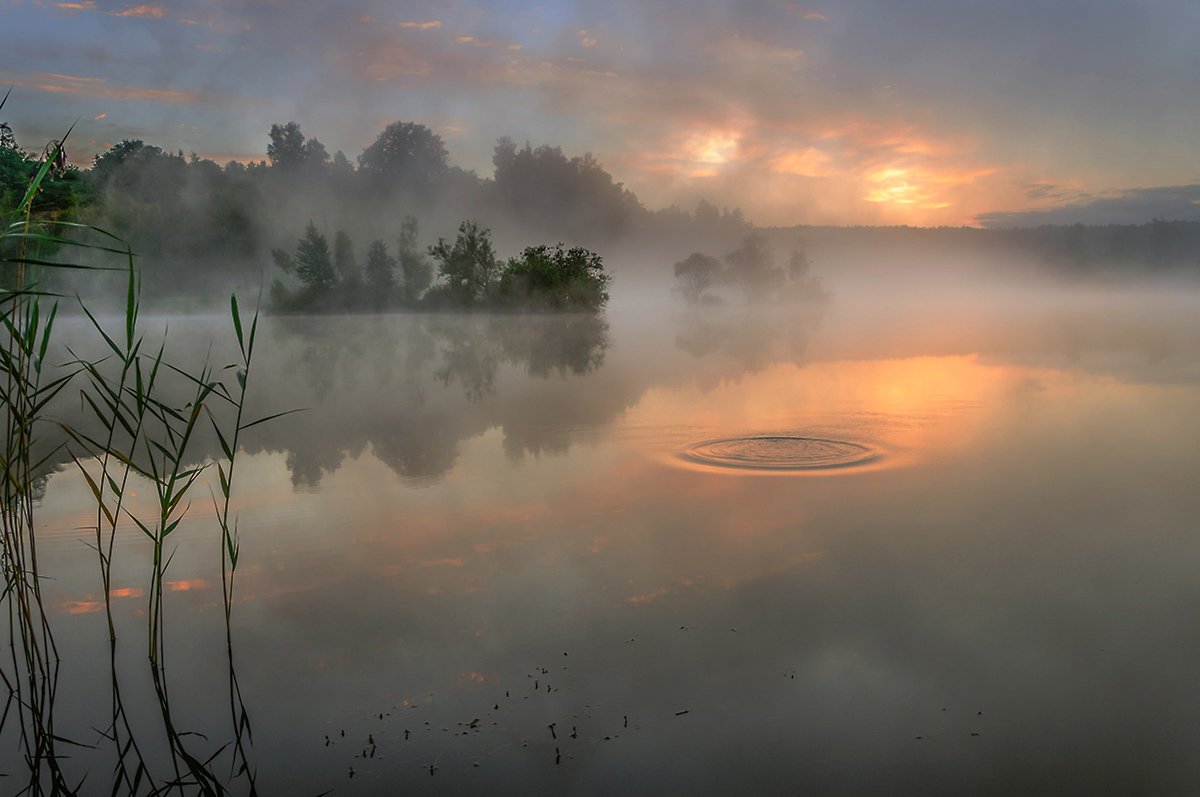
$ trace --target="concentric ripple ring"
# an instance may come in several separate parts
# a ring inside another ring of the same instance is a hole
[[[712,440],[696,444],[683,453],[683,458],[693,463],[734,469],[780,471],[806,471],[845,468],[867,464],[879,457],[878,452],[867,446],[853,442],[821,438],[779,435],[775,436],[752,436]]]

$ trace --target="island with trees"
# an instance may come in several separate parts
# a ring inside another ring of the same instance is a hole
[[[588,249],[557,244],[528,246],[517,256],[502,261],[495,252],[490,231],[469,220],[461,223],[454,241],[441,238],[423,253],[417,248],[418,221],[407,216],[396,244],[396,256],[390,255],[387,242],[377,238],[369,243],[365,265],[360,269],[349,234],[338,230],[331,248],[325,235],[310,220],[293,253],[277,248],[272,253],[274,264],[285,275],[272,280],[270,310],[286,313],[382,311],[408,308],[468,310],[478,309],[535,312],[598,312],[608,303],[610,275],[605,272],[602,257]],[[433,265],[439,281],[433,285]]]

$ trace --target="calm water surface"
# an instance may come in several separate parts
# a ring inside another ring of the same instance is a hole
[[[268,320],[262,334],[251,416],[299,406],[307,411],[254,429],[236,479],[242,547],[233,624],[235,666],[251,721],[259,791],[266,794],[477,793],[1190,793],[1200,781],[1200,694],[1192,683],[1200,665],[1200,388],[1200,303],[1189,295],[1061,292],[980,301],[849,299],[792,311],[610,311],[608,319],[416,316]],[[87,548],[87,489],[66,472],[50,479],[41,508],[44,561],[64,661],[58,700],[61,733],[94,743],[109,706],[106,635],[94,555]],[[177,723],[221,745],[229,720],[216,534],[200,499],[169,572],[167,663]],[[130,639],[144,621],[145,547],[132,529],[119,542],[114,605]],[[81,751],[74,766],[105,792],[105,759]],[[172,336],[204,340],[220,323],[173,321]],[[151,738],[157,726],[130,675],[131,710]],[[145,668],[144,649],[121,647],[122,668]],[[862,450],[871,454],[829,469],[821,458]],[[717,440],[720,457],[688,455]]]

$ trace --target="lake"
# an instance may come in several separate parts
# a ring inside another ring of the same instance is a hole
[[[296,407],[304,410],[248,430],[233,487],[242,547],[231,624],[234,672],[252,732],[246,752],[260,794],[510,793],[602,794],[765,793],[872,794],[1189,793],[1200,778],[1200,694],[1190,682],[1200,666],[1200,489],[1200,297],[1185,290],[1058,288],[943,294],[834,291],[831,302],[794,307],[684,309],[679,303],[615,302],[604,318],[422,315],[264,319],[250,382],[252,418]],[[72,749],[62,767],[91,794],[111,792],[113,751],[100,734],[112,716],[111,674],[88,487],[69,466],[49,478],[39,508],[40,558],[62,663],[55,701],[57,735],[97,747]],[[234,721],[220,582],[219,538],[206,490],[189,510],[167,573],[165,663],[172,721],[188,749],[213,763],[235,794],[249,789],[227,762]],[[161,713],[146,673],[147,544],[131,525],[118,534],[112,591],[125,714],[156,779],[173,778]],[[185,357],[231,335],[223,319],[171,320]],[[2,768],[17,783],[25,766],[10,724]]]

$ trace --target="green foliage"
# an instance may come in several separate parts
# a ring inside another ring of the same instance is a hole
[[[155,266],[146,270],[148,288],[182,294],[195,289],[196,282],[227,281],[237,270],[255,259],[264,245],[261,212],[263,193],[274,190],[255,174],[235,162],[224,169],[207,160],[167,152],[138,140],[125,139],[96,157],[91,170],[83,176],[90,192],[82,197],[89,205],[86,217],[131,241]],[[176,266],[188,261],[203,261],[203,270]]]
[[[24,194],[0,226],[0,261],[13,288],[0,292],[0,319],[6,331],[0,350],[0,425],[3,429],[3,478],[0,483],[0,570],[6,578],[2,598],[8,611],[11,654],[0,674],[20,712],[13,714],[29,779],[20,792],[74,794],[80,783],[69,784],[60,765],[71,757],[64,748],[76,745],[55,723],[55,697],[60,671],[52,614],[43,603],[42,582],[55,576],[39,568],[37,494],[51,461],[44,431],[65,434],[68,441],[50,448],[56,454],[66,448],[94,502],[93,547],[97,555],[108,627],[113,709],[103,734],[115,753],[111,794],[169,792],[184,778],[204,794],[226,794],[225,780],[246,780],[249,793],[255,793],[253,770],[246,757],[244,738],[250,728],[232,670],[231,614],[233,573],[237,563],[237,526],[230,516],[231,485],[240,432],[259,422],[242,423],[246,384],[257,327],[257,314],[247,330],[234,298],[231,302],[233,327],[242,357],[235,373],[240,389],[230,390],[208,364],[191,374],[166,362],[161,345],[156,354],[144,352],[139,323],[139,284],[131,251],[115,235],[95,227],[63,222],[51,212],[38,210],[43,190],[65,174],[62,143],[54,142],[34,166]],[[196,756],[192,740],[175,730],[165,687],[164,583],[173,553],[166,543],[190,508],[189,494],[207,468],[188,447],[202,427],[216,435],[226,456],[216,462],[223,499],[214,498],[220,527],[221,569],[230,673],[229,699],[235,738],[212,754]],[[125,312],[118,329],[107,330],[84,305],[95,343],[108,347],[99,360],[76,359],[57,372],[45,368],[58,306],[42,311],[44,292],[39,272],[88,267],[49,258],[46,244],[122,256],[128,264]],[[146,643],[158,704],[153,722],[125,713],[117,670],[116,628],[110,598],[118,526],[132,522],[153,544],[148,591]],[[170,783],[151,773],[136,737],[160,722],[167,739],[152,742],[168,750],[174,777]],[[53,423],[56,396],[82,382],[73,398],[89,413],[86,423]],[[144,514],[126,501],[138,476],[149,481],[157,506]],[[160,383],[173,378],[190,387],[190,400],[180,404],[168,399]],[[232,761],[217,762],[224,749]]]
[[[745,238],[742,245],[725,256],[726,269],[725,276],[726,283],[739,287],[750,300],[761,300],[772,294],[784,282],[784,273],[775,263],[774,256],[765,238],[760,234],[753,234]]]
[[[14,212],[21,201],[37,167],[35,163],[28,161],[17,148],[0,148],[0,214],[8,215]]]
[[[78,217],[80,208],[86,203],[89,192],[83,174],[77,169],[68,166],[49,170],[40,183],[38,189],[30,198],[30,206],[33,214],[43,221],[75,221]],[[0,215],[7,215],[16,211],[23,199],[40,166],[39,160],[28,157],[16,146],[14,138],[11,146],[0,146]]]
[[[391,257],[383,240],[374,239],[367,250],[364,291],[357,270],[345,265],[353,259],[352,241],[343,232],[337,235],[332,259],[325,239],[310,221],[294,255],[276,248],[272,253],[277,268],[300,281],[297,291],[290,290],[282,278],[272,281],[271,306],[279,312],[310,312],[371,309],[380,310],[395,306],[415,306],[420,297],[422,306],[432,308],[497,308],[538,311],[597,312],[607,303],[610,276],[604,272],[602,257],[584,248],[544,245],[525,248],[521,255],[504,263],[496,257],[489,231],[470,221],[463,221],[453,242],[441,239],[427,251],[437,265],[441,282],[427,290],[431,277],[431,265],[417,250],[417,220],[409,216],[404,222],[399,241],[399,259]],[[397,287],[397,268],[404,283]]]
[[[597,312],[608,302],[607,286],[612,278],[603,271],[603,261],[599,255],[581,247],[567,249],[560,243],[552,247],[545,245],[527,247],[519,257],[509,260],[499,283],[499,299],[502,304],[528,310]]]
[[[714,297],[707,292],[721,279],[723,269],[720,260],[696,251],[684,260],[674,264],[674,274],[678,282],[677,289],[689,304],[711,301]]]
[[[326,239],[310,220],[294,254],[279,248],[271,251],[274,264],[286,277],[275,278],[270,289],[270,307],[277,312],[379,311],[402,305],[415,305],[432,280],[430,263],[416,251],[417,223],[415,217],[405,219],[400,238],[401,262],[389,254],[385,243],[378,239],[370,243],[364,270],[359,268],[350,236],[341,230],[335,237],[332,255]],[[403,265],[404,286],[397,285],[398,268]]]
[[[310,292],[317,293],[329,290],[337,281],[329,246],[325,236],[318,231],[314,223],[310,221],[306,227],[305,234],[297,245],[295,273]]]
[[[289,122],[283,125],[273,124],[270,129],[267,154],[272,166],[285,173],[292,173],[317,170],[325,166],[330,159],[325,146],[315,138],[306,140],[297,122]]]
[[[448,154],[441,138],[423,125],[406,122],[394,122],[386,127],[372,144],[358,157],[360,169],[377,188],[393,189],[401,187],[421,193],[435,186],[448,170]]]
[[[385,300],[391,296],[395,288],[395,276],[396,260],[388,254],[386,244],[379,239],[372,241],[369,247],[365,271],[367,288],[377,301]]]
[[[290,253],[282,249],[274,248],[271,253],[274,263],[282,272],[290,274],[294,272],[295,268],[295,263]]]
[[[429,254],[437,263],[439,275],[445,282],[447,296],[455,304],[465,307],[473,306],[486,298],[495,280],[499,265],[490,238],[490,230],[481,227],[473,221],[465,221],[460,224],[457,237],[452,245],[443,238],[429,248]]]
[[[642,210],[636,198],[611,176],[590,153],[568,159],[559,147],[542,146],[534,148],[528,143],[519,150],[511,138],[503,137],[497,142],[493,156],[494,174],[493,187],[497,207],[510,213],[525,227],[556,235],[569,235],[574,238],[599,239],[606,240],[630,230],[633,217]]]
[[[4,149],[18,151],[20,150],[13,132],[10,126],[6,123],[0,122],[0,149]]]
[[[723,301],[717,290],[726,286],[740,292],[751,301],[812,301],[828,299],[828,295],[819,279],[809,274],[811,263],[801,243],[790,252],[786,267],[776,265],[775,255],[764,236],[756,234],[745,238],[741,246],[726,255],[723,262],[705,254],[697,252],[674,264],[673,269],[677,282],[676,289],[689,304],[709,304]]]

